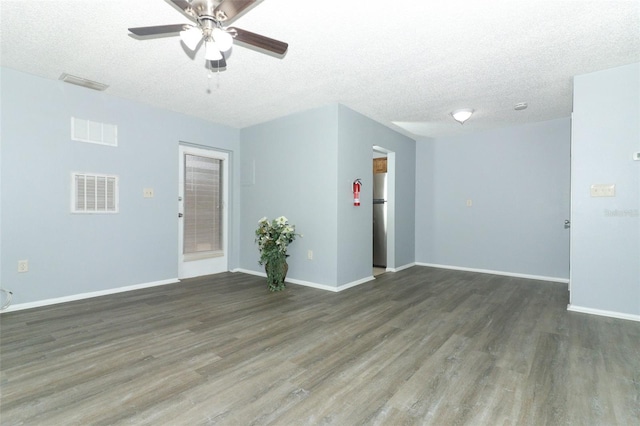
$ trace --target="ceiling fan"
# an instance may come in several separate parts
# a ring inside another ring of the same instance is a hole
[[[203,42],[205,46],[205,58],[210,68],[226,68],[226,60],[222,53],[230,49],[234,40],[281,56],[285,54],[288,47],[287,43],[270,38],[235,27],[227,27],[223,24],[231,21],[257,2],[255,0],[169,0],[191,20],[196,24],[177,24],[131,28],[127,29],[136,36],[179,35],[188,49],[195,52]]]

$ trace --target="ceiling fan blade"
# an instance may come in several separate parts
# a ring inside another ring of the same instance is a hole
[[[188,1],[184,0],[170,0],[173,4],[182,10],[186,12],[186,11],[191,9],[191,5]]]
[[[129,28],[128,30],[132,33],[138,36],[142,36],[157,35],[165,34],[178,33],[190,25],[184,24],[173,24],[171,25],[151,26],[147,27],[143,27]]]
[[[234,27],[229,27],[227,30],[233,34],[235,32],[235,40],[255,47],[275,53],[282,56],[288,50],[288,44],[284,42],[273,39],[254,33]]]
[[[256,0],[224,0],[215,8],[214,13],[215,18],[220,22],[231,20],[242,12],[250,6],[254,4]]]
[[[197,14],[193,9],[191,5],[188,1],[184,0],[169,0],[188,17],[192,19],[197,19]]]

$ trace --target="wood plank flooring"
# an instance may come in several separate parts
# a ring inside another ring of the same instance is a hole
[[[337,294],[290,284],[284,293],[269,293],[263,278],[237,273],[226,273],[164,286],[24,311],[4,313],[0,317],[0,424],[5,425],[387,425],[638,425],[640,417],[640,323],[567,312],[568,292],[564,284],[415,266],[397,273],[386,273],[370,282]]]

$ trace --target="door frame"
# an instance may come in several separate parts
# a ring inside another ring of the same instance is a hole
[[[204,146],[185,143],[180,143],[178,151],[178,241],[178,278],[183,279],[225,272],[229,270],[230,225],[229,221],[230,179],[230,152]],[[186,261],[183,253],[184,235],[182,214],[184,213],[184,157],[187,154],[218,159],[222,160],[222,199],[221,208],[223,213],[222,220],[222,243],[223,256],[196,258],[199,256],[189,256],[192,258]]]
[[[395,192],[396,180],[396,154],[395,152],[381,146],[373,145],[373,151],[386,154],[387,160],[387,238],[386,242],[387,248],[387,262],[386,271],[396,272],[395,271],[396,262],[395,264],[395,200],[396,196]]]

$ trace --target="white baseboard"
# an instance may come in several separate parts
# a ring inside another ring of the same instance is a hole
[[[372,275],[367,277],[354,281],[340,286],[334,291],[338,292],[363,284],[370,281],[374,280],[376,278]]]
[[[266,278],[266,273],[242,268],[236,268],[232,271],[230,272],[236,273],[238,272],[252,275],[264,277]]]
[[[386,271],[389,272],[397,272],[416,266],[416,263],[414,262],[399,267],[391,268],[386,268]]]
[[[47,299],[33,302],[11,305],[0,313],[10,312],[35,308],[118,293],[152,287],[173,284],[180,282],[178,278],[156,281],[93,292],[83,293],[57,298]],[[459,267],[453,266],[415,262],[395,268],[386,268],[390,272],[397,272],[415,266],[425,266],[430,267],[500,275],[554,282],[569,283],[568,279],[532,275],[520,274],[489,270]],[[337,287],[296,279],[287,279],[286,282],[333,292],[339,292],[359,285],[374,280],[375,276],[369,276]],[[569,305],[567,310],[635,321],[640,321],[640,315],[634,315]],[[266,277],[266,273],[242,268],[235,268],[231,272],[239,272],[257,276]]]
[[[566,307],[568,311],[583,313],[614,318],[633,321],[640,322],[640,315],[636,315],[623,313],[620,312],[603,310],[583,307],[570,304]]]
[[[567,278],[552,277],[535,275],[525,274],[516,273],[501,271],[462,267],[447,265],[434,264],[426,263],[416,262],[416,265],[420,266],[424,266],[436,268],[456,270],[490,274],[537,280],[546,281],[569,284],[569,279]]]
[[[83,293],[56,298],[42,300],[33,302],[11,305],[6,309],[1,312],[3,313],[28,309],[58,304],[73,301],[113,294],[129,291],[152,287],[177,283],[180,281],[176,278],[170,279],[134,285],[121,287],[93,292]]]
[[[324,284],[321,284],[302,280],[290,278],[285,279],[285,282],[304,286],[328,291],[335,292],[339,292],[375,279],[372,275],[359,280],[355,281],[336,287]],[[252,275],[264,277],[266,278],[266,273],[245,269],[239,268],[234,270],[234,272],[240,272]]]

